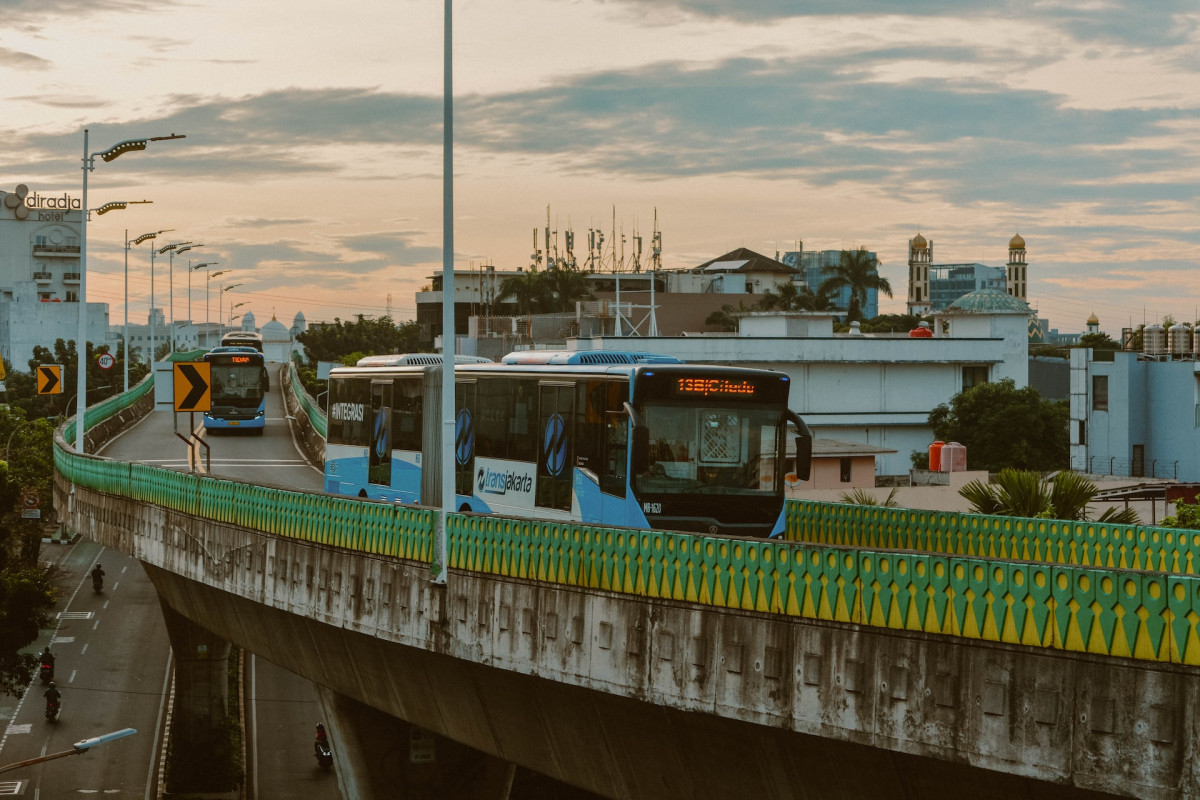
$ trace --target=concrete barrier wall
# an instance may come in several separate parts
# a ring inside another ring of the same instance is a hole
[[[451,570],[447,586],[429,583],[429,565],[274,536],[78,487],[57,478],[56,499],[79,532],[140,558],[167,605],[210,630],[345,696],[479,750],[611,797],[920,797],[970,791],[979,797],[1085,797],[1094,791],[1149,798],[1200,798],[1200,676],[1191,668],[751,612]]]

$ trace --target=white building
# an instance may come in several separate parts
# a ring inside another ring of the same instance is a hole
[[[742,316],[737,334],[651,337],[600,337],[572,340],[568,346],[589,350],[635,350],[671,354],[690,362],[740,365],[780,370],[792,379],[790,407],[803,417],[816,437],[879,447],[877,466],[879,475],[904,475],[910,470],[912,451],[926,452],[934,437],[927,421],[932,410],[976,383],[1011,378],[1019,389],[1028,385],[1028,321],[1031,311],[1026,302],[996,290],[985,290],[964,296],[935,317],[932,338],[913,338],[906,334],[833,334],[833,314],[825,312],[753,313]]]
[[[68,195],[44,196],[19,184],[12,192],[0,190],[0,353],[16,370],[26,371],[36,345],[52,349],[56,340],[75,341],[79,330],[79,291],[81,283],[80,232],[82,221],[81,201]],[[103,303],[87,303],[86,337],[95,345],[106,343],[108,331],[108,305]]]

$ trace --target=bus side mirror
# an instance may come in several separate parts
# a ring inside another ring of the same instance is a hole
[[[794,473],[800,481],[805,481],[809,480],[811,472],[812,446],[812,437],[800,435],[795,438],[796,459]]]
[[[643,425],[633,425],[633,431],[631,461],[632,474],[639,475],[648,470],[649,438],[649,432],[647,427]]]

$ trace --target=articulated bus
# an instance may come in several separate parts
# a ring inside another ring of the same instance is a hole
[[[783,532],[784,482],[808,479],[813,437],[805,423],[788,408],[789,377],[771,370],[686,364],[671,356],[613,351],[530,351],[509,354],[499,363],[459,363],[456,367],[454,468],[457,510],[617,526],[738,535],[777,536]],[[325,471],[326,492],[405,503],[440,505],[441,357],[437,355],[367,357],[354,366],[330,370]],[[789,424],[795,431],[795,456],[787,457]]]
[[[252,347],[262,354],[263,350],[263,343],[261,334],[253,331],[232,331],[223,335],[221,342],[221,347],[242,346]]]
[[[265,396],[269,389],[269,377],[262,352],[248,346],[221,346],[206,353],[200,358],[210,363],[211,409],[203,413],[203,426],[209,430],[249,430],[261,436],[265,428]]]

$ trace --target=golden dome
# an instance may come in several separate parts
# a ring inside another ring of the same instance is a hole
[[[1009,250],[1021,249],[1025,249],[1026,245],[1025,241],[1019,234],[1015,234],[1009,242]]]
[[[921,249],[927,249],[928,244],[926,239],[919,233],[911,240],[912,249],[916,250]]]
[[[1096,314],[1092,313],[1087,320],[1087,325],[1099,325],[1099,320]]]

